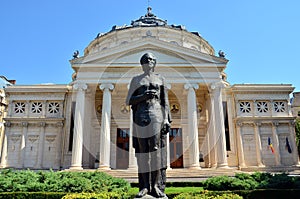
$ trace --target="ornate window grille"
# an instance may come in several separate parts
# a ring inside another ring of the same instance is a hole
[[[243,101],[239,103],[240,111],[240,112],[245,113],[250,113],[251,111],[251,105],[249,101]]]
[[[42,111],[42,106],[43,106],[41,102],[33,102],[31,105],[31,112],[37,114],[41,113]]]
[[[25,113],[25,103],[23,102],[18,102],[14,103],[14,113],[18,114],[22,114]]]
[[[50,102],[48,106],[48,113],[52,114],[56,114],[59,113],[60,106],[58,102]]]
[[[274,102],[274,108],[275,112],[280,113],[281,112],[285,112],[286,110],[286,105],[284,101],[278,101]]]
[[[266,101],[261,101],[257,102],[257,111],[261,113],[265,113],[269,111],[268,104]]]

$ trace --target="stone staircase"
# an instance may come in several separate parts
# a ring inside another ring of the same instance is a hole
[[[234,176],[236,172],[242,172],[239,170],[234,168],[220,169],[209,169],[203,168],[205,169],[168,169],[167,172],[167,181],[170,182],[198,182],[202,180],[207,179],[208,177],[224,175],[230,176]],[[138,179],[137,170],[101,170],[108,174],[113,176],[115,177],[122,178],[132,183],[137,183]]]
[[[296,166],[291,167],[271,167],[265,168],[257,167],[245,168],[239,169],[235,167],[233,168],[212,168],[190,169],[167,169],[167,182],[198,182],[206,179],[210,177],[224,175],[229,176],[233,176],[237,173],[251,173],[256,171],[265,172],[275,173],[282,172],[286,172],[291,175],[295,175],[300,176],[300,167]],[[122,178],[126,180],[131,183],[137,183],[138,181],[137,169],[129,169],[127,170],[99,170],[115,177]]]

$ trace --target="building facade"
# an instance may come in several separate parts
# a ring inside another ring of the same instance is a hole
[[[226,80],[225,70],[228,62],[221,52],[217,57],[212,46],[198,33],[188,31],[182,26],[168,25],[166,21],[156,17],[149,8],[147,14],[127,26],[114,26],[111,31],[99,35],[85,48],[83,57],[76,54],[70,62],[74,70],[73,81],[67,85],[13,85],[5,88],[8,103],[7,114],[4,119],[5,131],[2,137],[1,168],[66,169],[137,169],[130,132],[132,124],[131,110],[125,103],[129,83],[132,77],[142,72],[139,62],[141,56],[148,51],[157,57],[157,72],[164,76],[168,84],[168,92],[173,120],[168,145],[168,168],[198,169],[203,168],[259,168],[290,167],[298,165],[298,155],[295,142],[294,118],[292,114],[289,95],[295,90],[290,84],[241,84],[231,85]]]

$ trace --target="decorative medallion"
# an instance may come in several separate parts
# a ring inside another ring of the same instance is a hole
[[[172,113],[178,113],[180,109],[180,107],[178,103],[172,103],[170,107],[171,114]]]

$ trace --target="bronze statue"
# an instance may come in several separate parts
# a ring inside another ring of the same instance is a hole
[[[139,192],[135,197],[140,198],[148,194],[157,198],[167,198],[164,192],[166,181],[167,155],[167,133],[169,132],[170,128],[171,119],[167,92],[165,80],[161,75],[153,73],[156,65],[156,59],[152,53],[146,53],[141,58],[140,62],[142,66],[144,73],[134,77],[131,81],[126,101],[126,105],[130,105],[133,112],[133,146],[135,149],[135,154],[137,158],[138,168],[139,188]]]

